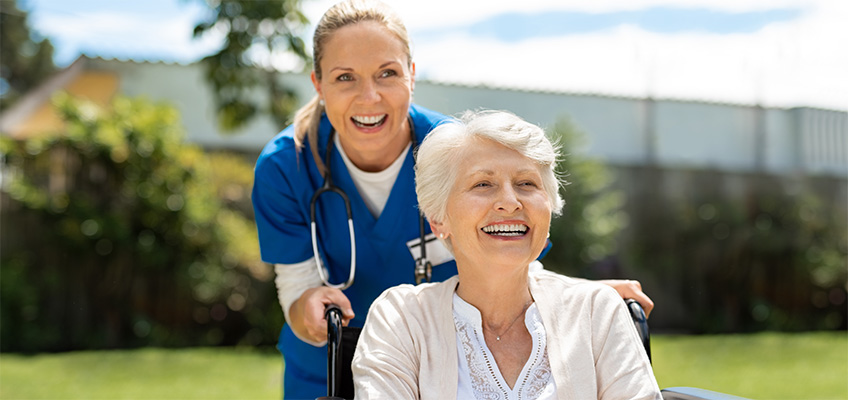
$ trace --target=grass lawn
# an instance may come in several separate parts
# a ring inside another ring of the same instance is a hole
[[[848,399],[848,335],[844,332],[789,334],[765,333],[750,335],[703,336],[652,336],[653,367],[660,387],[689,386],[757,399]]]
[[[282,360],[275,348],[265,351],[235,348],[201,348],[167,349],[148,348],[138,350],[92,351],[26,356],[0,353],[0,400],[33,399],[280,399],[281,391]]]
[[[184,349],[152,349],[78,352],[28,356],[4,353],[0,355],[0,399],[280,399],[282,362],[275,350],[262,351],[236,348],[188,348]],[[692,386],[757,399],[848,399],[848,333],[829,333],[732,335],[722,336],[653,336],[652,345],[654,371],[661,387]]]

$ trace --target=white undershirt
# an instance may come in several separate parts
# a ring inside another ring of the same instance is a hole
[[[377,218],[384,208],[408,152],[411,147],[411,143],[389,167],[382,171],[373,173],[362,171],[351,162],[344,151],[336,134],[334,141],[359,192],[371,213]],[[303,262],[291,264],[275,264],[275,283],[277,288],[278,300],[284,313],[286,321],[290,321],[289,310],[292,304],[308,289],[321,286],[323,284],[317,270],[317,265],[313,256]],[[327,342],[314,342],[297,335],[300,339],[307,343],[317,346],[322,346]]]
[[[485,341],[482,328],[482,319],[479,310],[454,293],[453,300],[453,313],[456,330],[456,340],[458,352],[458,380],[457,399],[534,399],[543,400],[556,399],[556,387],[551,371],[546,348],[546,333],[538,310],[535,303],[529,306],[525,314],[524,323],[532,337],[533,346],[530,355],[512,389],[507,385]]]
[[[372,215],[377,219],[384,208],[396,180],[411,147],[411,141],[397,159],[384,170],[377,172],[367,172],[360,169],[348,158],[340,142],[339,136],[335,134],[334,142],[349,172],[356,187]]]

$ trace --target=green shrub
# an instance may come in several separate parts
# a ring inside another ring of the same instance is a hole
[[[177,112],[172,107],[140,99],[117,98],[106,108],[62,95],[55,100],[66,125],[62,131],[22,141],[2,141],[4,218],[8,234],[3,235],[2,281],[2,351],[28,351],[123,347],[145,345],[206,345],[272,342],[282,321],[279,307],[267,307],[276,303],[269,269],[260,262],[255,227],[245,205],[252,177],[250,164],[235,156],[205,154],[200,148],[186,144]]]

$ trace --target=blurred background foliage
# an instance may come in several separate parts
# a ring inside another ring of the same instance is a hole
[[[808,176],[781,177],[762,174],[735,176],[717,171],[684,171],[672,181],[666,173],[648,171],[657,185],[676,185],[682,192],[675,196],[653,196],[654,207],[642,207],[639,215],[631,214],[635,223],[631,228],[637,235],[622,254],[630,265],[639,265],[645,280],[667,299],[672,311],[664,316],[684,323],[676,328],[697,333],[748,332],[767,330],[795,331],[825,329],[846,329],[846,284],[848,277],[848,216],[837,192],[845,188],[835,178]],[[726,187],[737,186],[734,196]],[[665,191],[660,188],[654,188],[659,194]]]
[[[273,341],[282,322],[269,270],[259,259],[257,237],[249,203],[253,165],[241,156],[223,153],[209,154],[184,142],[178,113],[170,106],[141,99],[117,98],[105,109],[85,101],[59,95],[55,102],[65,122],[65,131],[21,141],[3,140],[0,150],[3,160],[4,225],[0,293],[2,350],[31,351],[129,347],[148,345],[171,346],[196,345],[257,344]]]
[[[597,279],[640,279],[645,290],[657,303],[657,312],[652,315],[652,328],[693,333],[721,333],[771,330],[790,331],[848,329],[848,263],[848,217],[837,193],[840,187],[835,178],[807,176],[781,177],[762,174],[739,175],[708,170],[675,172],[648,167],[633,173],[633,167],[618,168],[581,156],[586,137],[565,117],[554,129],[565,154],[558,167],[567,183],[563,195],[566,202],[562,215],[552,221],[551,238],[554,245],[543,261],[546,267],[568,275]],[[649,182],[648,187],[628,188],[629,182]]]
[[[194,36],[199,37],[213,30],[227,37],[224,44],[218,52],[204,58],[201,62],[206,72],[206,79],[213,89],[219,125],[227,131],[238,130],[258,115],[270,114],[280,127],[287,125],[299,103],[293,90],[281,84],[275,77],[278,70],[302,70],[310,65],[311,55],[307,54],[303,36],[309,22],[300,9],[300,0],[251,1],[239,0],[207,0],[210,9],[210,17],[195,27]]]
[[[550,238],[554,245],[543,260],[546,267],[573,276],[585,276],[592,273],[590,267],[612,262],[610,257],[618,251],[617,240],[618,234],[627,224],[627,215],[624,209],[625,197],[623,190],[614,186],[614,172],[601,162],[581,156],[583,147],[587,144],[586,135],[577,129],[569,118],[563,116],[555,126],[551,135],[560,146],[562,155],[557,167],[560,178],[565,182],[564,189],[561,193],[566,203],[560,216],[553,219]]]

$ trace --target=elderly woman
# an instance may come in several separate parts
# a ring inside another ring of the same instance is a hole
[[[459,274],[441,283],[399,286],[386,290],[371,307],[352,363],[357,398],[424,399],[584,399],[595,398],[660,399],[661,395],[648,360],[622,300],[611,287],[530,268],[545,246],[552,214],[558,214],[563,206],[555,170],[557,151],[540,128],[506,112],[467,113],[459,122],[440,125],[427,136],[417,152],[416,190],[421,210],[430,222],[431,229],[454,255]]]

